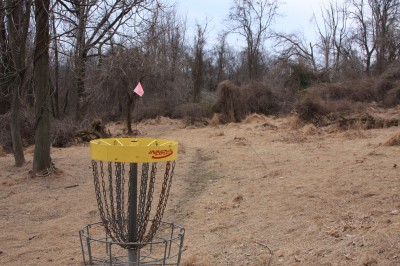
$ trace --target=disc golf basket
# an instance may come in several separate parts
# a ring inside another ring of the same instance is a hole
[[[111,138],[94,140],[90,142],[90,150],[96,198],[101,221],[86,226],[79,231],[84,265],[179,265],[180,261],[185,230],[177,224],[161,221],[166,206],[173,178],[178,142],[162,139],[138,138]],[[157,179],[157,172],[164,172],[159,183]]]

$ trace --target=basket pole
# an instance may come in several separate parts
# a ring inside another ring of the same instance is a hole
[[[129,214],[128,219],[128,242],[133,243],[138,242],[137,221],[137,163],[131,163],[131,167],[130,171],[129,182],[130,183],[129,188],[128,211]],[[128,262],[130,266],[139,265],[139,259],[140,253],[139,248],[134,246],[130,246],[128,250]]]

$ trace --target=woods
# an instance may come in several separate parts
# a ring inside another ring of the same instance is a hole
[[[311,41],[297,32],[280,32],[274,29],[274,23],[284,4],[275,0],[233,0],[222,29],[218,29],[217,40],[212,39],[208,22],[188,25],[187,18],[178,13],[176,6],[167,1],[135,0],[130,1],[20,0],[2,0],[0,4],[0,122],[3,129],[0,140],[5,150],[14,154],[16,167],[24,164],[23,147],[36,143],[33,172],[42,172],[51,166],[50,146],[64,137],[68,139],[81,129],[89,127],[94,119],[105,121],[124,121],[128,134],[132,134],[132,113],[138,120],[160,116],[179,118],[201,116],[210,119],[214,112],[221,113],[222,121],[233,122],[239,119],[233,110],[220,110],[222,102],[227,106],[232,102],[222,98],[235,92],[235,102],[241,107],[241,117],[247,112],[256,112],[271,115],[285,115],[291,112],[306,112],[300,115],[313,121],[320,113],[348,111],[357,104],[377,103],[385,107],[397,105],[400,101],[397,83],[384,77],[399,78],[397,66],[400,53],[400,2],[396,0],[366,0],[332,1],[321,5],[320,12],[315,13],[312,20],[317,38]],[[346,99],[348,104],[333,107],[331,95],[335,95],[341,89],[347,93],[339,99]],[[141,80],[147,95],[137,102],[132,90]],[[232,35],[243,43],[242,47],[230,42]],[[381,84],[373,84],[372,79],[379,79]],[[338,87],[328,84],[342,84],[340,89],[332,89]],[[30,135],[35,134],[34,142]]]

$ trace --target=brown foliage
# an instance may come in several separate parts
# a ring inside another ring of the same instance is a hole
[[[396,86],[387,92],[384,97],[382,102],[381,103],[382,106],[386,108],[389,108],[397,106],[400,102],[400,87]]]
[[[175,109],[173,113],[173,118],[179,118],[184,119],[186,127],[187,126],[201,126],[208,125],[208,123],[207,118],[211,117],[211,107],[204,103],[188,103],[180,105],[176,108]]]
[[[376,88],[374,88],[370,79],[367,79],[358,81],[328,84],[320,84],[310,88],[296,104],[296,109],[300,119],[306,122],[309,122],[318,125],[333,123],[339,120],[344,116],[359,112],[365,109],[366,105],[372,103],[377,100],[376,92]]]
[[[54,120],[52,124],[52,146],[55,147],[62,148],[70,146],[74,139],[75,139],[77,130],[78,128],[74,122],[72,118],[67,117],[63,120]]]
[[[211,117],[212,113],[211,109],[212,107],[205,103],[187,103],[177,106],[173,112],[173,118],[188,118],[197,119],[202,118]]]
[[[262,83],[258,82],[253,82],[241,88],[241,93],[243,96],[247,113],[256,113],[268,115],[273,115],[279,113],[280,108],[279,107],[279,103],[277,98],[272,92],[269,87]]]
[[[217,88],[218,99],[216,105],[212,108],[216,112],[221,114],[219,118],[221,123],[239,122],[243,119],[245,115],[245,111],[243,108],[243,102],[240,91],[239,87],[235,85],[231,82],[227,80],[220,82]]]
[[[395,63],[388,68],[380,77],[375,87],[376,100],[381,107],[388,108],[393,107],[400,104],[400,63]]]
[[[303,99],[297,103],[296,109],[299,117],[301,120],[315,124],[319,124],[319,121],[322,121],[322,117],[328,114],[329,112],[324,105],[321,99],[320,98],[308,96]]]

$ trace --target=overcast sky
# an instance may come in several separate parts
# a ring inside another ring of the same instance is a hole
[[[168,0],[172,3],[176,3],[178,13],[184,16],[187,16],[188,28],[188,37],[192,39],[193,31],[196,21],[202,24],[207,20],[209,21],[207,39],[211,42],[216,37],[217,33],[224,29],[224,19],[227,17],[232,0]],[[304,33],[307,39],[312,39],[315,31],[313,25],[310,21],[314,12],[318,14],[324,0],[281,0],[282,3],[279,6],[278,12],[280,16],[276,18],[273,27],[276,31],[289,33],[296,32]],[[232,46],[232,37],[230,40]]]

